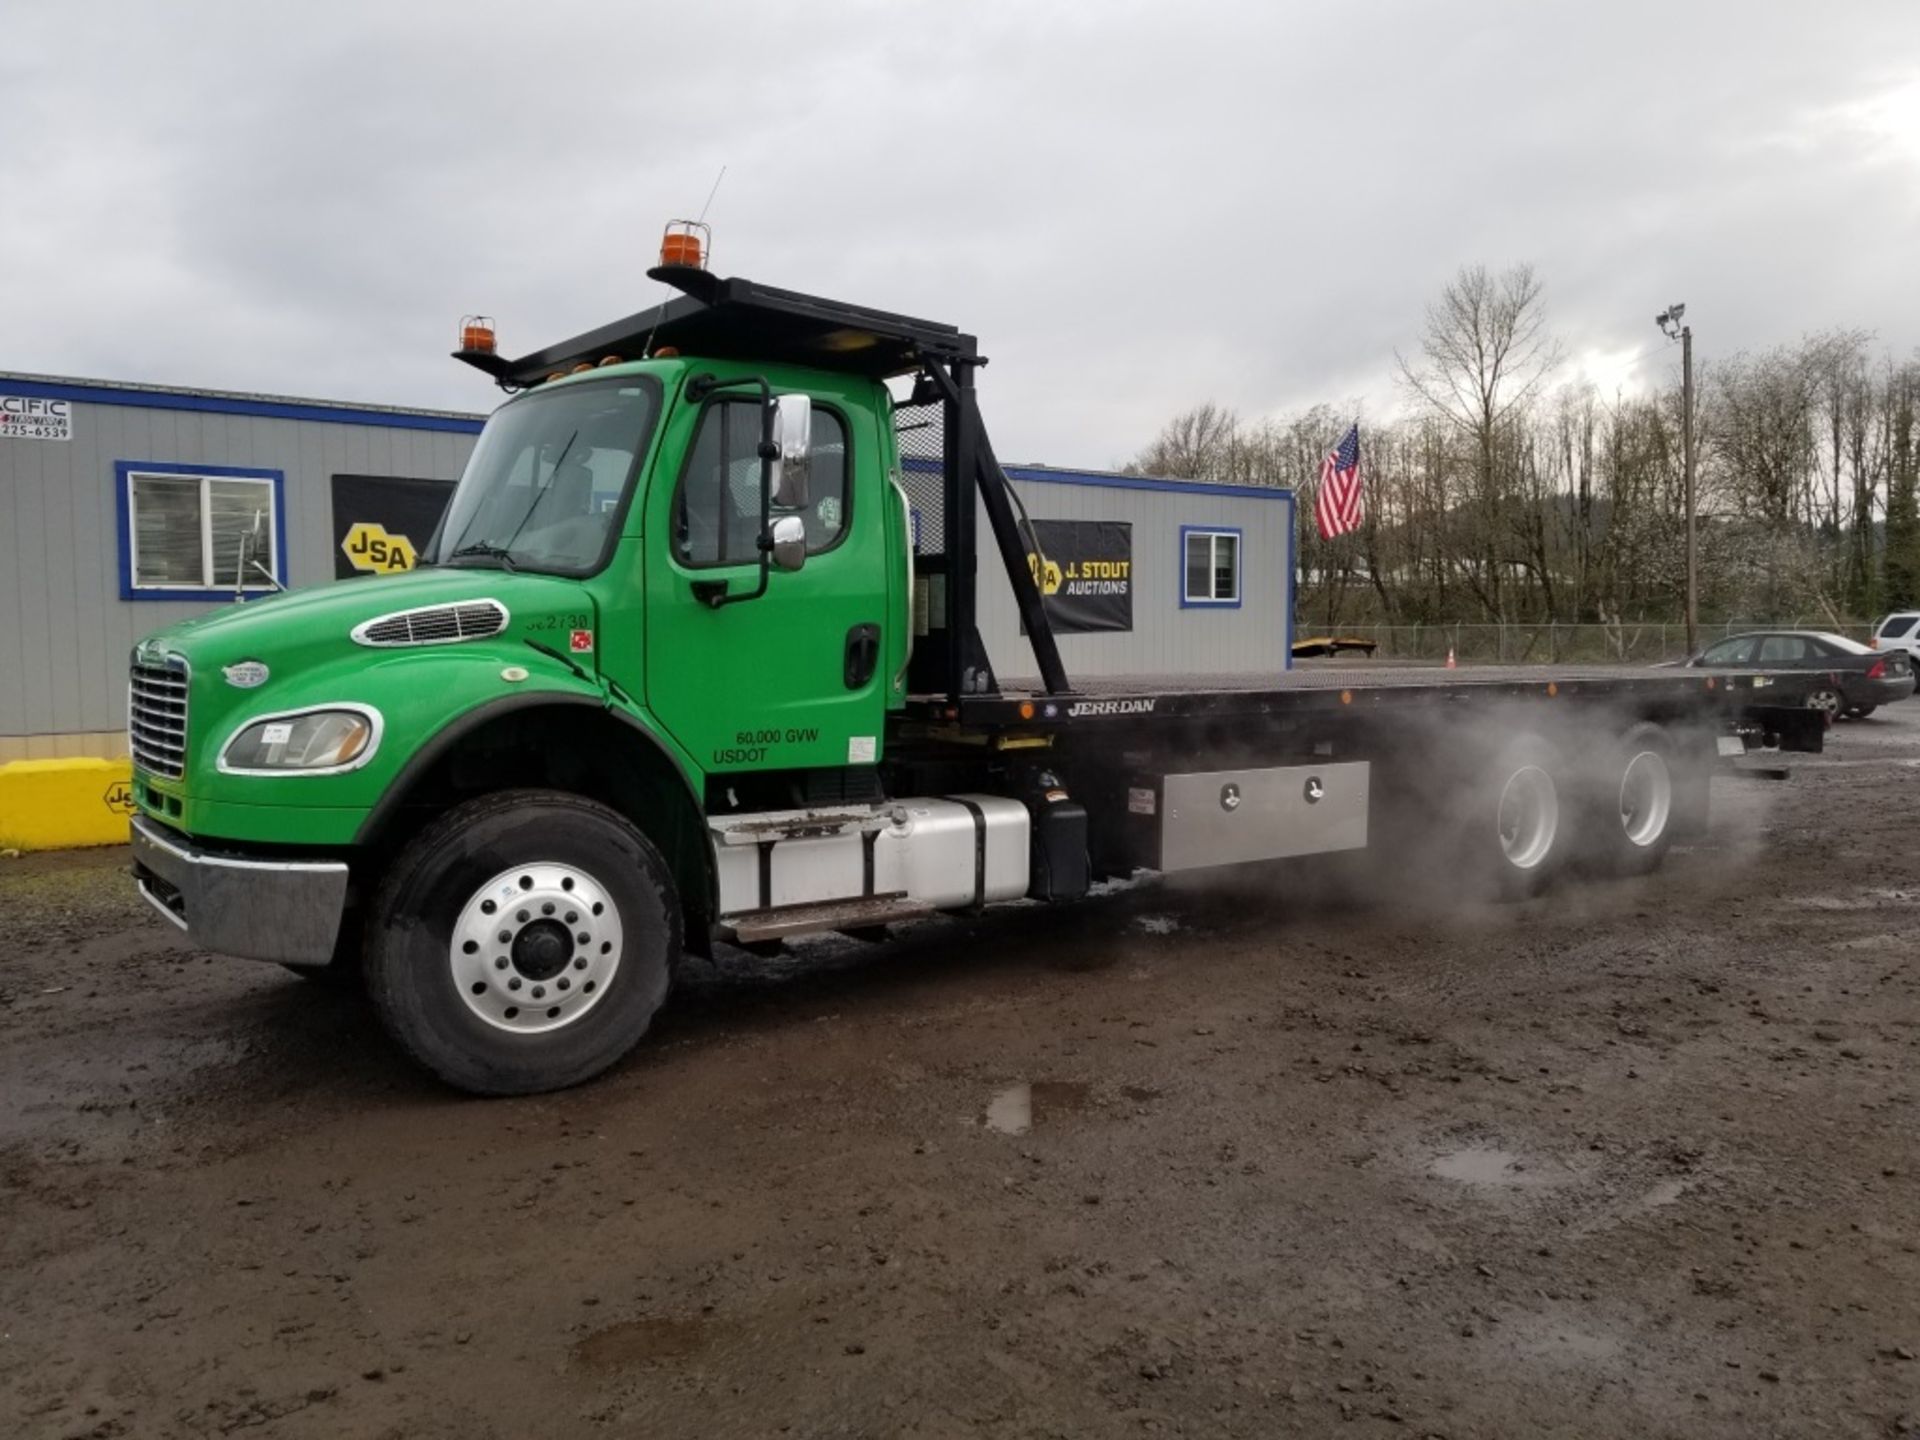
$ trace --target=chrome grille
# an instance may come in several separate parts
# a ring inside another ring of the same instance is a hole
[[[454,643],[497,635],[506,628],[510,616],[505,606],[496,600],[485,599],[452,605],[428,607],[388,614],[364,622],[352,631],[352,638],[359,644],[375,647],[390,647]]]
[[[128,730],[130,746],[135,764],[148,772],[168,778],[181,778],[185,766],[188,708],[188,669],[180,657],[167,656],[148,661],[136,658],[130,669]]]

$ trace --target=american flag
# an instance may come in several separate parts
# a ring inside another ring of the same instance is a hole
[[[1358,528],[1363,518],[1358,428],[1356,423],[1323,462],[1315,504],[1315,517],[1319,535],[1325,541]]]

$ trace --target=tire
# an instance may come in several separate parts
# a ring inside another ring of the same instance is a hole
[[[549,790],[514,790],[460,804],[424,830],[399,853],[380,887],[369,920],[366,965],[368,992],[386,1029],[414,1060],[456,1088],[479,1095],[522,1095],[562,1089],[599,1075],[635,1048],[666,998],[683,941],[681,913],[668,866],[650,841],[621,815],[585,797]]]
[[[1631,727],[1608,749],[1583,818],[1585,847],[1603,873],[1618,875],[1646,875],[1658,869],[1673,846],[1683,807],[1684,778],[1680,772],[1679,751],[1671,735],[1661,725],[1643,723]]]
[[[1878,704],[1869,704],[1856,706],[1849,712],[1854,719],[1865,720],[1875,713],[1878,708]]]
[[[1560,751],[1538,736],[1520,736],[1500,749],[1466,784],[1465,822],[1453,828],[1453,838],[1472,873],[1495,899],[1523,899],[1542,892],[1563,866],[1568,856],[1571,824],[1564,784],[1565,766]]]
[[[1831,686],[1822,686],[1809,694],[1806,702],[1807,708],[1821,711],[1826,715],[1829,728],[1834,724],[1846,708],[1846,703],[1838,690]]]

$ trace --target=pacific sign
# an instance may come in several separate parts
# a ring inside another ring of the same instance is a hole
[[[27,439],[47,441],[68,441],[71,437],[71,401],[0,394],[0,439]]]

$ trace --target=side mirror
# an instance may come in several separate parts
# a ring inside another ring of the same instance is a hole
[[[774,508],[792,510],[803,509],[810,501],[811,401],[805,394],[782,394],[774,402],[772,438],[776,453],[771,462],[770,497]]]
[[[786,515],[774,519],[770,526],[768,542],[772,565],[783,571],[798,571],[803,567],[807,554],[807,540],[804,521],[797,515]]]

